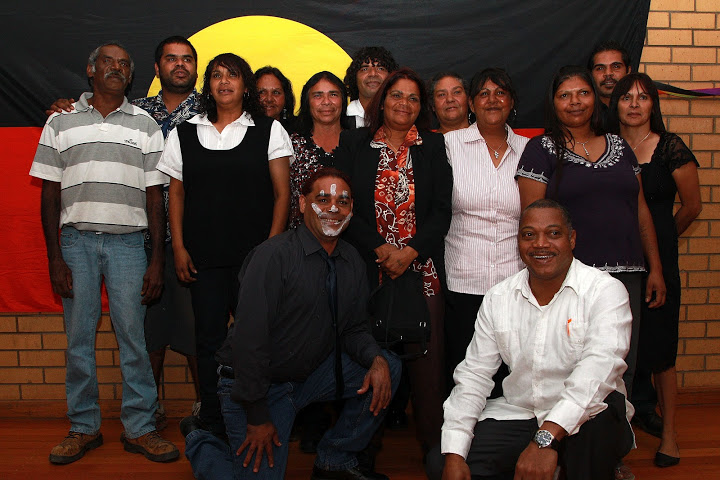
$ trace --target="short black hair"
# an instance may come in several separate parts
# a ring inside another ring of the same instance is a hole
[[[301,194],[305,196],[309,195],[312,191],[314,184],[319,180],[326,177],[339,178],[347,184],[349,188],[350,197],[352,198],[352,187],[350,178],[347,173],[333,167],[324,167],[314,172],[303,184],[301,190]]]
[[[359,98],[359,92],[357,84],[357,79],[356,75],[363,63],[376,63],[386,68],[391,73],[398,69],[398,65],[391,53],[383,47],[379,46],[364,47],[357,51],[352,58],[351,63],[347,70],[344,78],[344,82],[347,87],[351,100],[355,100]]]
[[[157,46],[155,50],[155,63],[159,65],[162,58],[164,47],[169,44],[182,44],[190,47],[191,51],[196,63],[198,59],[197,52],[195,48],[188,39],[182,36],[175,35],[166,38],[160,42]]]
[[[525,215],[525,213],[532,209],[551,208],[560,211],[564,223],[568,230],[568,234],[572,232],[573,229],[572,224],[572,220],[568,209],[558,202],[552,199],[544,198],[535,201],[523,209],[521,217]]]
[[[621,43],[613,40],[608,40],[599,43],[595,46],[588,59],[587,66],[588,70],[592,70],[594,66],[594,57],[599,53],[607,51],[617,51],[621,54],[623,63],[624,63],[627,69],[631,67],[631,61],[629,53]]]
[[[513,103],[513,112],[510,112],[510,118],[507,123],[513,122],[519,102],[519,98],[516,90],[509,75],[504,69],[496,67],[490,67],[482,70],[474,75],[471,81],[468,96],[471,103],[482,89],[488,79],[509,93]]]

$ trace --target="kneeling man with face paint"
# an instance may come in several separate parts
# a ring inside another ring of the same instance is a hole
[[[343,398],[345,402],[337,422],[323,437],[318,447],[312,479],[383,479],[387,476],[360,470],[355,454],[366,446],[383,419],[387,407],[399,381],[401,366],[396,356],[381,349],[368,331],[366,309],[368,291],[364,264],[354,248],[338,237],[352,216],[352,195],[347,175],[335,169],[322,169],[315,173],[303,186],[300,204],[304,225],[267,240],[249,254],[240,273],[240,287],[235,322],[217,356],[220,378],[218,389],[229,445],[202,428],[193,416],[181,421],[181,429],[186,438],[186,455],[190,461],[196,478],[284,478],[288,455],[289,436],[296,413],[307,404]]]

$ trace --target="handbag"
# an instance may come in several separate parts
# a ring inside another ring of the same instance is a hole
[[[423,282],[422,273],[410,269],[394,280],[384,273],[380,284],[371,292],[368,304],[368,310],[370,318],[370,331],[380,346],[387,349],[400,343],[420,343],[422,355],[426,353],[431,331],[429,310],[423,291]]]

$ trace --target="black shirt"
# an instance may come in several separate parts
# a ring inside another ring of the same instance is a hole
[[[269,386],[273,383],[303,381],[334,351],[335,335],[325,284],[329,267],[320,252],[323,247],[303,223],[298,228],[273,237],[255,248],[247,258],[240,273],[240,286],[235,324],[215,358],[222,364],[233,365],[236,380],[230,398],[243,404],[246,410],[249,424],[258,425],[270,421],[266,398]],[[369,332],[366,310],[368,290],[364,263],[355,249],[343,240],[339,240],[331,256],[336,261],[338,301],[338,324],[342,341],[342,350],[360,365],[369,368],[376,356],[381,355],[381,350]]]

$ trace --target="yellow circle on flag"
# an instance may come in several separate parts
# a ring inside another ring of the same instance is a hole
[[[350,56],[330,38],[316,30],[304,24],[283,18],[267,16],[246,16],[229,19],[209,26],[188,38],[198,52],[198,75],[197,90],[201,91],[203,75],[208,63],[216,56],[222,53],[234,53],[245,59],[254,71],[263,66],[269,65],[279,68],[292,82],[296,100],[296,109],[300,104],[300,95],[303,85],[311,76],[320,71],[328,70],[342,79],[351,60]],[[160,82],[156,76],[148,91],[148,96],[156,96],[160,90]]]

